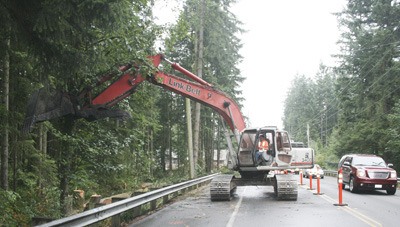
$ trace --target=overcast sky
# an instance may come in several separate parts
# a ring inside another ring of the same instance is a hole
[[[330,56],[338,52],[336,43],[339,38],[339,34],[336,17],[332,13],[341,11],[345,4],[346,0],[238,0],[238,3],[233,6],[232,10],[243,23],[243,27],[247,32],[240,36],[243,46],[240,52],[243,57],[243,62],[238,66],[241,70],[242,76],[246,78],[241,87],[245,98],[243,114],[249,118],[248,127],[275,126],[282,128],[282,120],[285,99],[292,80],[297,75],[315,76],[320,64],[333,65],[334,61]],[[157,0],[159,9],[155,12],[163,22],[172,22],[175,18],[167,15],[171,11],[166,9],[170,7],[176,8],[176,1]]]
[[[338,52],[336,43],[339,37],[339,32],[336,18],[332,13],[341,11],[345,4],[345,0],[287,0],[283,1],[263,0],[242,0],[234,6],[233,11],[244,24],[244,28],[248,31],[241,36],[243,47],[240,53],[244,58],[240,67],[242,74],[246,79],[242,86],[243,96],[246,100],[244,104],[243,114],[247,116],[250,121],[248,126],[256,127],[270,125],[275,125],[282,129],[282,120],[285,99],[292,81],[296,75],[314,76],[318,70],[320,64],[333,65],[335,62],[331,55]]]

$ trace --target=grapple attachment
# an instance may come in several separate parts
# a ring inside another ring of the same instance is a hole
[[[40,122],[50,120],[64,116],[70,114],[75,114],[75,109],[70,97],[67,93],[59,91],[54,90],[50,90],[47,88],[41,88],[33,94],[28,102],[26,115],[23,126],[22,133],[28,133],[31,129],[34,124]]]
[[[40,122],[55,119],[69,115],[77,119],[79,118],[83,118],[89,121],[93,121],[109,117],[113,118],[124,119],[130,118],[130,114],[126,111],[115,109],[111,109],[106,105],[83,105],[82,107],[78,106],[76,97],[65,92],[46,89],[48,88],[41,88],[33,94],[29,101],[28,101],[26,117],[23,124],[22,133],[26,134],[30,131],[34,124]]]

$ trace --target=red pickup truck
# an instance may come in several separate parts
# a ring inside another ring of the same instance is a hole
[[[397,175],[396,171],[392,168],[393,164],[388,164],[380,157],[376,155],[370,154],[350,154],[342,156],[337,167],[342,169],[343,178],[343,182],[342,187],[345,188],[345,185],[349,185],[350,192],[357,192],[361,190],[386,190],[387,194],[392,195],[396,194],[397,182]]]

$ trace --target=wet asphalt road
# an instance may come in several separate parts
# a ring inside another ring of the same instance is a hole
[[[207,185],[191,195],[165,207],[165,208],[129,225],[146,227],[151,226],[187,226],[194,227],[213,226],[230,227],[285,226],[297,226],[301,227],[320,226],[328,227],[339,226],[343,227],[350,226],[356,227],[361,226],[400,226],[400,190],[392,197],[383,192],[374,192],[354,194],[344,189],[342,203],[348,206],[335,206],[338,202],[338,188],[334,177],[327,177],[321,179],[320,190],[321,195],[316,195],[317,181],[313,180],[313,190],[309,190],[309,179],[303,179],[303,185],[299,185],[299,195],[297,201],[277,201],[274,196],[273,187],[269,186],[252,186],[238,187],[236,196],[230,201],[211,202]]]

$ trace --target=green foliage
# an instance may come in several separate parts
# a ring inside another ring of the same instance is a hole
[[[304,134],[298,134],[297,130],[293,130],[293,124],[302,125],[309,124],[311,139],[318,138],[315,145],[323,156],[317,155],[317,161],[332,159],[350,153],[369,153],[381,155],[387,162],[394,163],[399,162],[397,117],[399,113],[397,105],[400,95],[398,91],[400,80],[398,76],[399,70],[399,34],[397,30],[399,18],[400,6],[398,2],[379,0],[349,0],[346,8],[337,15],[342,28],[342,39],[338,41],[342,48],[342,53],[337,56],[341,64],[332,71],[321,70],[320,74],[316,76],[315,84],[309,83],[297,86],[292,86],[285,104],[285,127],[291,131],[295,139],[304,139]],[[306,107],[299,111],[295,108]],[[298,80],[294,83],[302,84]],[[395,166],[399,171],[399,166]]]
[[[398,61],[399,55],[395,50],[398,46],[399,33],[394,32],[398,23],[400,7],[399,3],[392,3],[388,1],[358,1],[349,1],[347,9],[340,16],[342,25],[348,27],[348,32],[344,33],[342,43],[347,46],[348,51],[341,56],[347,62],[339,68],[343,73],[339,79],[339,84],[342,88],[339,93],[340,106],[342,110],[340,115],[338,129],[341,137],[347,137],[341,147],[340,154],[346,153],[350,151],[365,153],[373,153],[381,155],[385,158],[392,158],[390,154],[386,157],[387,149],[387,142],[391,136],[388,132],[392,131],[387,115],[393,113],[394,104],[399,97],[398,88],[400,80],[397,76],[399,65]]]
[[[291,136],[292,140],[303,142],[307,142],[307,130],[309,130],[309,137],[311,141],[319,142],[323,145],[326,146],[333,127],[337,124],[337,112],[335,90],[336,80],[335,75],[331,69],[321,64],[320,70],[313,79],[304,75],[299,75],[295,77],[289,90],[288,95],[285,101],[284,118],[283,120],[284,128],[288,130]]]
[[[15,177],[10,183],[16,187],[16,192],[7,191],[3,191],[3,196],[8,195],[14,195],[10,198],[16,199],[4,203],[5,208],[4,209],[5,212],[12,212],[5,215],[12,215],[15,220],[5,220],[1,223],[6,223],[12,226],[15,225],[28,225],[31,218],[35,216],[54,217],[61,217],[61,215],[58,211],[60,207],[59,204],[59,193],[55,171],[56,167],[55,162],[37,151],[33,146],[33,140],[28,140],[26,141],[21,141],[11,146],[13,155],[16,151],[22,160],[18,164],[18,169],[15,170]]]
[[[61,213],[56,212],[60,209],[58,200],[59,193],[57,181],[56,170],[57,168],[54,160],[34,149],[33,141],[22,141],[13,148],[17,149],[13,152],[20,151],[25,161],[21,163],[16,173],[17,178],[15,179],[19,195],[24,198],[28,205],[32,209],[33,215],[44,216],[48,216],[61,217]]]
[[[1,191],[1,221],[9,225],[27,225],[34,216],[58,218],[69,214],[67,199],[77,189],[83,189],[88,197],[95,192],[104,196],[131,190],[146,181],[162,184],[159,178],[169,182],[180,181],[188,177],[187,139],[183,98],[145,83],[137,88],[135,95],[119,103],[115,108],[124,109],[132,115],[132,119],[125,122],[109,119],[89,122],[68,117],[38,124],[29,135],[21,135],[20,130],[26,111],[26,104],[30,94],[41,87],[54,87],[76,95],[85,88],[96,83],[100,72],[117,71],[119,64],[136,63],[141,66],[138,70],[143,76],[155,71],[147,63],[147,56],[154,54],[153,45],[163,30],[154,24],[151,9],[152,1],[97,1],[48,1],[2,0],[0,7],[0,22],[12,25],[10,33],[1,26],[0,35],[2,41],[9,34],[11,38],[10,55],[10,111],[0,105],[0,119],[9,119],[9,124],[0,125],[1,129],[7,126],[10,131],[10,167],[8,171],[13,191]],[[206,1],[207,7],[205,26],[204,78],[236,99],[241,100],[238,84],[243,80],[237,67],[241,57],[238,53],[240,41],[236,36],[240,23],[229,11],[228,7],[233,1]],[[170,38],[166,40],[168,57],[192,70],[196,51],[198,17],[193,17],[200,1],[188,1],[176,26],[170,30]],[[218,122],[213,111],[207,109],[202,116],[205,123],[201,126],[204,133],[201,145],[206,155],[211,155],[215,146],[215,132]],[[170,151],[177,155],[178,169],[166,171]],[[93,90],[93,95],[102,91],[103,86]],[[200,175],[210,167],[202,165]],[[4,48],[0,48],[0,55],[4,55]],[[5,60],[0,57],[0,64]],[[3,73],[3,63],[0,72]],[[208,164],[213,160],[207,159]],[[0,130],[2,137],[4,130]]]
[[[11,191],[6,191],[0,188],[0,200],[2,201],[0,204],[0,221],[1,225],[14,226],[29,226],[29,219],[26,214],[32,213],[28,209],[27,204],[22,200],[20,195],[16,193]]]
[[[332,150],[332,146],[325,146],[323,143],[319,142],[313,142],[313,143],[309,145],[315,150],[315,163],[319,164],[323,169],[335,170],[337,169],[337,165],[340,158],[336,155],[335,151]]]
[[[172,26],[169,32],[170,36],[165,41],[167,49],[166,54],[168,58],[173,59],[178,62],[184,67],[196,73],[199,48],[201,48],[200,41],[203,45],[202,67],[202,78],[213,85],[217,89],[221,90],[239,102],[242,100],[239,85],[244,79],[240,74],[240,70],[237,67],[242,58],[239,53],[241,45],[239,40],[237,34],[241,32],[240,26],[241,24],[229,10],[229,6],[233,1],[208,1],[192,0],[186,2],[176,24]],[[211,158],[216,146],[215,141],[219,141],[213,132],[218,128],[219,120],[215,120],[215,112],[201,108],[200,145],[199,163],[196,163],[196,169],[199,174],[205,171],[209,172],[211,168]],[[183,146],[183,154],[179,154],[181,159],[181,163],[185,163],[187,155]],[[184,130],[185,125],[176,125]],[[204,15],[202,15],[202,4],[204,4]],[[181,140],[180,146],[187,143]],[[203,30],[203,36],[199,35]],[[186,136],[180,138],[186,140]],[[181,111],[184,112],[183,105]]]
[[[400,166],[395,164],[400,162],[400,151],[399,153],[400,147],[400,104],[398,101],[393,108],[393,113],[388,116],[389,121],[391,126],[387,131],[387,136],[388,138],[387,145],[384,150],[382,155],[385,157],[388,162],[394,164],[395,169],[399,172],[400,172]]]

